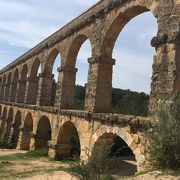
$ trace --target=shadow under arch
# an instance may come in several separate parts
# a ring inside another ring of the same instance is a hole
[[[3,109],[3,113],[1,119],[0,133],[0,140],[4,140],[2,139],[3,137],[4,132],[5,134],[5,127],[7,115],[7,109],[5,106]]]
[[[33,121],[31,113],[28,113],[26,116],[24,123],[24,124],[21,140],[20,149],[23,150],[28,150],[30,149],[31,135],[32,131],[33,133]]]
[[[5,142],[9,142],[10,135],[12,122],[13,122],[13,108],[11,107],[8,114],[7,120],[6,131],[4,139]]]
[[[49,119],[45,116],[42,116],[38,122],[37,127],[36,133],[35,144],[35,150],[42,149],[48,149],[48,141],[52,140],[51,139],[51,134],[52,132],[50,123]]]
[[[91,154],[91,156],[90,160],[94,162],[95,161],[97,165],[106,169],[106,173],[113,175],[125,176],[134,175],[137,171],[137,164],[135,156],[130,148],[125,141],[116,134],[112,133],[103,133],[97,140],[94,144]]]
[[[17,147],[17,142],[18,144],[20,130],[21,122],[22,118],[21,113],[19,110],[16,114],[13,126],[13,132],[11,140],[12,147],[15,148]]]
[[[56,147],[56,151],[55,158],[59,160],[65,158],[73,157],[75,158],[79,158],[80,156],[81,149],[79,136],[78,133],[78,132],[75,126],[72,122],[68,121],[69,122],[65,122],[60,128],[58,135]]]

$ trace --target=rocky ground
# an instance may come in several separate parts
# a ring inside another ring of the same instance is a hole
[[[15,153],[21,154],[26,153],[26,151],[10,150],[4,150],[0,149],[0,180],[17,180],[15,179],[24,180],[78,180],[78,178],[67,173],[62,170],[62,167],[67,167],[69,163],[55,161],[51,161],[46,158],[24,158],[20,157]],[[116,169],[119,175],[114,177],[118,180],[124,179],[131,180],[180,180],[180,176],[176,176],[168,175],[167,173],[163,173],[159,171],[155,171],[135,176],[124,177],[120,176],[121,172],[127,173],[129,169],[125,168],[127,169],[122,171],[118,169]],[[126,160],[126,163],[133,164],[133,162],[129,160]]]

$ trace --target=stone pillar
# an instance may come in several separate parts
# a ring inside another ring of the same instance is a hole
[[[54,77],[54,75],[50,73],[40,73],[39,75],[38,92],[36,103],[39,106],[51,106],[52,104],[51,100],[52,98],[51,99],[52,93],[52,81]]]
[[[24,103],[25,96],[26,86],[26,79],[25,81],[23,80],[19,80],[17,88],[16,101],[14,102],[19,103]]]
[[[39,78],[37,77],[28,77],[27,80],[26,88],[25,97],[25,103],[28,104],[35,105],[36,103],[37,96],[38,86],[38,82]]]
[[[37,134],[36,136],[36,134],[32,132],[31,134],[31,138],[29,150],[35,150],[35,143]]]
[[[57,152],[56,148],[57,150],[57,145],[53,142],[52,141],[48,141],[48,157],[54,159],[56,156],[56,150]]]
[[[0,139],[1,137],[1,142],[4,141],[5,136],[7,127],[7,123],[5,121],[4,126],[4,128],[2,130],[1,136]]]
[[[155,57],[154,55],[153,70],[153,71],[151,87],[150,102],[149,109],[149,115],[153,115],[157,109],[158,108],[158,104],[165,98],[171,97],[174,92],[179,92],[180,90],[180,82],[179,84],[180,76],[180,65],[179,61],[180,57],[180,39],[178,43],[179,35],[173,35],[173,38],[171,34],[170,34],[168,35],[158,36],[153,38],[151,43],[153,47],[155,47],[157,52]]]
[[[88,81],[86,92],[85,106],[85,110],[87,111],[94,112],[110,112],[111,110],[112,87],[112,68],[115,63],[115,60],[110,57],[105,56],[101,55],[102,56],[95,56],[91,58],[88,59],[89,64]]]
[[[8,139],[8,143],[11,143],[11,141],[14,129],[14,123],[11,123],[10,127],[10,131]]]
[[[17,144],[16,149],[19,150],[21,149],[21,144],[23,132],[24,127],[23,129],[22,125],[20,128],[19,126],[19,135]]]
[[[59,75],[57,88],[56,95],[56,104],[55,106],[59,109],[70,109],[74,108],[74,103],[75,87],[75,83],[77,68],[76,68],[69,66],[60,66],[62,67],[58,68]]]

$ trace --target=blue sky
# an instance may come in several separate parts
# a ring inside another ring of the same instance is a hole
[[[66,24],[98,1],[96,0],[37,0],[39,1],[31,0],[0,0],[0,69],[1,69],[31,48],[50,35]],[[150,45],[150,41],[153,36],[156,35],[157,29],[157,25],[156,20],[151,13],[145,13],[132,19],[125,27],[119,36],[114,49],[113,56],[116,60],[116,64],[113,69],[113,87],[116,87],[124,89],[130,89],[136,91],[149,93],[151,79],[153,55],[155,54],[155,50]],[[91,47],[88,41],[83,44],[78,55],[77,62],[78,73],[77,74],[76,83],[83,85],[87,82],[87,77],[88,67],[87,58],[91,57]],[[56,70],[60,63],[60,60],[57,60],[54,67],[54,72],[56,75]]]

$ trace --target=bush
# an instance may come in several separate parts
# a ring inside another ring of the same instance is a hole
[[[28,153],[23,154],[24,157],[31,158],[32,158],[47,157],[48,155],[48,151],[45,147],[44,149],[34,150],[26,152]]]
[[[149,160],[152,166],[156,168],[176,169],[180,168],[180,100],[179,96],[177,97],[175,101],[171,101],[167,102],[160,106],[160,109],[157,114],[157,120],[154,124],[153,126],[154,132],[149,134],[149,147],[148,145],[149,159]]]
[[[78,177],[79,179],[84,180],[114,180],[114,178],[112,176],[108,175],[106,175],[107,172],[109,167],[108,166],[107,158],[106,157],[106,153],[104,153],[103,149],[100,149],[96,158],[97,159],[91,159],[90,156],[88,162],[84,163],[85,162],[77,162],[70,165],[70,167],[63,169],[65,171],[69,173]]]
[[[104,175],[104,171],[99,166],[99,165],[94,162],[90,161],[92,162],[85,163],[87,164],[79,162],[74,164],[71,164],[69,168],[65,169],[65,171],[69,172],[67,173],[71,173],[71,174],[76,176],[80,178],[78,179],[85,180],[114,180],[114,178],[112,176],[108,175]]]

